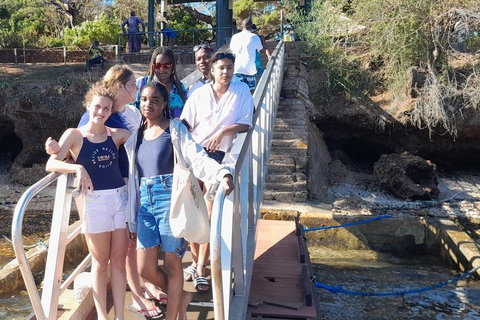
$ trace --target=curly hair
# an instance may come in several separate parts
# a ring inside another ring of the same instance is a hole
[[[94,97],[94,96],[98,96],[105,97],[111,100],[112,104],[112,108],[113,107],[114,97],[114,95],[112,91],[104,85],[103,81],[98,81],[92,85],[85,95],[83,102],[83,106],[87,109],[88,109]]]

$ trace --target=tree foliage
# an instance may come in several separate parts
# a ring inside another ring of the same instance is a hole
[[[390,112],[395,115],[402,113],[412,123],[431,132],[443,130],[453,136],[457,134],[457,123],[462,115],[462,108],[480,108],[478,68],[471,65],[466,65],[459,69],[452,66],[452,59],[458,52],[460,46],[465,47],[462,54],[469,54],[475,51],[473,31],[480,28],[480,13],[477,0],[399,0],[395,1],[373,0],[356,0],[350,1],[332,0],[314,1],[310,14],[290,14],[296,25],[296,31],[310,48],[313,54],[317,54],[321,62],[330,69],[334,82],[339,83],[346,88],[367,94],[374,94],[379,91],[388,90],[394,97]],[[458,30],[464,24],[461,37]],[[365,82],[373,78],[374,82]]]

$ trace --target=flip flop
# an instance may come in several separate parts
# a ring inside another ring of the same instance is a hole
[[[147,319],[164,319],[165,317],[165,313],[156,305],[154,306],[156,307],[149,310],[147,309],[139,309],[130,304],[131,305],[127,305],[127,309],[132,312],[136,314],[146,318]],[[158,315],[154,316],[150,316],[148,313],[152,311],[157,311]]]
[[[194,280],[195,275],[196,271],[196,266],[194,266],[193,264],[184,269],[184,280],[189,282]]]
[[[207,280],[206,277],[197,275],[199,276],[197,276],[195,277],[193,281],[194,281],[195,290],[200,293],[204,293],[210,290],[210,285]],[[208,288],[200,290],[200,286]]]

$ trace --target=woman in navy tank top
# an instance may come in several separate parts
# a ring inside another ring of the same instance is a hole
[[[178,120],[169,120],[168,103],[168,91],[162,84],[153,82],[145,85],[140,94],[140,104],[142,114],[145,118],[145,122],[140,128],[129,140],[125,146],[129,156],[130,168],[130,175],[128,183],[129,200],[127,221],[132,236],[137,238],[137,248],[138,266],[141,276],[155,285],[167,291],[168,299],[166,320],[186,320],[186,310],[192,295],[183,290],[183,279],[182,258],[186,250],[186,241],[182,238],[176,238],[171,231],[169,218],[173,178],[174,156],[174,148],[171,139],[179,139],[181,149],[180,153],[191,166],[194,174],[200,179],[214,184],[220,181],[228,193],[232,192],[233,186],[231,170],[208,157],[203,148],[194,141],[185,126]],[[159,253],[159,246],[165,255],[163,268],[158,265]]]
[[[112,112],[114,96],[102,83],[96,83],[86,94],[84,104],[89,113],[89,120],[87,124],[78,128],[71,128],[65,131],[59,141],[60,151],[50,156],[45,169],[50,172],[75,173],[78,181],[78,187],[85,198],[85,203],[82,221],[82,230],[85,234],[89,250],[92,254],[92,267],[94,300],[98,318],[107,320],[107,265],[111,261],[111,281],[114,304],[115,319],[124,320],[124,306],[126,286],[125,260],[128,240],[125,234],[126,223],[125,209],[127,202],[126,186],[118,162],[118,149],[120,145],[125,143],[131,134],[128,130],[105,127],[105,122]],[[69,155],[74,159],[75,163],[63,162]]]

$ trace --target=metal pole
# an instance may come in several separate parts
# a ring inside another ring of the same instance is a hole
[[[115,60],[118,60],[119,48],[119,46],[117,45],[115,45]]]
[[[14,48],[14,54],[15,60],[15,64],[18,64],[18,57],[17,48]]]
[[[154,0],[148,0],[148,44],[149,48],[153,48],[154,46],[154,41],[153,37],[155,29],[155,17]]]
[[[64,45],[63,50],[64,64],[66,64],[66,48]]]

